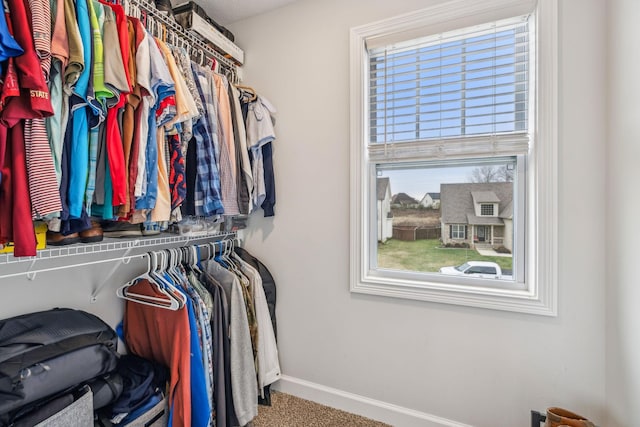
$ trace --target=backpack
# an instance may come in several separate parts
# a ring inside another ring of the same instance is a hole
[[[114,330],[98,317],[83,311],[64,308],[58,308],[50,310],[27,314],[7,319],[0,320],[0,423],[9,421],[12,413],[31,403],[77,386],[89,380],[112,371],[116,368],[118,358],[117,349],[117,336]]]

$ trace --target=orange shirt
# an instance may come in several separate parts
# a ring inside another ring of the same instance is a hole
[[[124,324],[125,338],[129,351],[137,355],[167,366],[170,371],[170,381],[168,395],[169,406],[171,410],[173,426],[191,426],[191,416],[190,345],[190,333],[188,313],[186,308],[175,311],[127,301],[125,309]],[[142,279],[130,288],[132,292],[149,296],[161,296],[147,279]]]

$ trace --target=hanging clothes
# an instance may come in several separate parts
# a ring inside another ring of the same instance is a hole
[[[4,11],[3,9],[1,14],[0,12],[0,62],[3,62],[11,58],[22,55],[24,51],[15,39],[9,29]]]
[[[70,99],[70,121],[72,125],[72,133],[73,137],[67,140],[70,144],[69,175],[67,195],[68,211],[69,218],[80,218],[83,212],[89,165],[87,161],[89,157],[89,114],[97,113],[90,104],[89,98],[93,98],[90,85],[92,65],[91,46],[93,42],[88,5],[86,0],[76,0],[76,10],[81,41],[83,46],[83,60],[85,65],[79,76]]]
[[[241,286],[237,278],[214,260],[209,260],[204,267],[209,274],[216,279],[222,287],[229,308],[230,356],[231,391],[237,424],[241,426],[245,425],[257,415],[257,381],[249,325]]]
[[[216,425],[220,427],[229,427],[238,425],[231,393],[231,346],[229,332],[229,304],[222,287],[209,272],[203,271],[200,276],[200,280],[206,287],[212,298],[211,324],[213,353],[212,360],[215,368],[213,380],[214,396],[214,404],[216,416]]]
[[[272,327],[274,335],[274,341],[276,340],[277,336],[276,307],[277,294],[276,293],[276,285],[273,277],[265,265],[252,255],[246,250],[240,247],[235,247],[234,250],[242,259],[253,267],[259,274],[262,283],[262,287],[267,301],[268,310],[270,315]],[[271,400],[270,393],[270,388],[267,384],[264,389],[264,396],[262,400],[265,404],[270,405]],[[273,345],[277,348],[275,341]]]
[[[0,188],[0,203],[3,207],[0,211],[0,242],[6,242],[13,241],[15,245],[14,256],[35,256],[36,239],[34,230],[31,224],[31,208],[27,181],[26,156],[24,146],[22,122],[18,123],[8,130],[4,125],[0,125],[0,147],[4,147],[0,152],[4,151],[4,162],[2,166],[2,182]]]
[[[0,17],[0,74],[0,124],[9,129],[20,123],[24,147],[30,218],[44,218],[51,232],[66,236],[92,228],[92,220],[125,221],[148,230],[165,230],[169,223],[194,215],[217,219],[247,215],[260,205],[267,216],[272,215],[275,193],[270,146],[253,140],[247,129],[253,124],[244,112],[243,93],[221,74],[192,60],[187,49],[150,20],[127,17],[122,6],[103,0],[7,0],[5,13]],[[14,160],[5,157],[21,150],[8,150],[4,141],[0,147],[0,183],[13,172]],[[3,233],[2,240],[15,240],[12,232]],[[3,223],[13,222],[15,211],[0,214],[13,217]],[[24,216],[17,221],[28,225],[30,221]],[[17,250],[32,253],[35,247]],[[13,201],[13,196],[6,194],[0,196]],[[246,108],[262,108],[262,104]]]
[[[237,174],[235,147],[231,114],[231,107],[228,92],[228,83],[227,78],[218,74],[213,74],[213,78],[215,87],[215,93],[218,98],[217,110],[219,150],[220,178],[222,193],[222,198],[225,215],[238,215],[240,212],[238,207],[236,178]]]
[[[246,112],[246,123],[247,145],[250,150],[251,154],[254,187],[252,197],[254,208],[262,207],[264,211],[264,216],[274,216],[273,208],[275,204],[275,181],[273,173],[271,143],[276,139],[273,122],[272,115],[276,110],[269,101],[259,95],[255,100],[247,103]]]
[[[232,121],[234,132],[236,150],[237,156],[236,160],[239,170],[237,175],[238,199],[238,206],[240,214],[246,215],[250,213],[252,209],[251,196],[253,189],[253,178],[248,149],[244,120],[240,103],[241,95],[239,90],[233,85],[229,85],[232,117]]]
[[[126,343],[129,350],[137,355],[168,366],[170,370],[170,378],[168,399],[171,410],[170,426],[192,426],[191,409],[191,355],[183,349],[189,349],[191,345],[191,331],[189,323],[189,312],[185,309],[173,311],[148,305],[126,302],[124,322]],[[165,297],[146,279],[140,279],[134,286],[135,293],[152,297]]]
[[[118,291],[119,296],[126,299],[124,326],[125,340],[130,352],[168,366],[170,370],[168,393],[171,425],[216,425],[221,427],[244,426],[257,415],[258,396],[263,400],[269,399],[269,385],[280,378],[280,371],[275,333],[260,272],[236,253],[249,254],[245,251],[232,248],[227,240],[223,250],[221,241],[215,251],[210,247],[209,253],[216,256],[199,263],[200,253],[196,248],[171,249],[148,254],[150,264],[147,272],[124,285]],[[192,424],[179,424],[189,416]],[[187,402],[190,402],[190,416],[188,412]],[[255,323],[255,336],[251,335]],[[274,295],[273,288],[268,294]]]
[[[105,46],[118,46],[118,48],[104,49],[104,81],[105,87],[109,88],[112,96],[108,96],[103,102],[107,108],[105,141],[113,194],[111,207],[116,207],[125,204],[127,193],[127,166],[125,162],[125,157],[122,131],[119,120],[126,102],[126,96],[131,92],[131,85],[128,72],[129,54],[126,43],[128,35],[126,28],[126,23],[122,6],[107,4],[100,2],[98,7],[104,11],[104,27],[103,34]]]
[[[265,399],[265,388],[276,381],[280,378],[281,373],[275,336],[265,292],[259,272],[252,266],[234,253],[233,258],[240,268],[243,274],[250,280],[251,284],[257,327],[257,338],[256,359],[258,388],[260,397]]]
[[[46,119],[45,125],[54,164],[57,188],[60,187],[62,171],[61,167],[62,157],[63,131],[62,123],[63,113],[63,73],[69,61],[70,51],[65,16],[65,7],[64,0],[55,0],[51,2],[51,15],[53,18],[53,31],[51,43],[51,66],[49,74],[49,87],[50,97],[54,114]]]
[[[7,4],[11,13],[7,14],[7,29],[25,53],[9,60],[2,89],[3,102],[0,120],[0,161],[2,165],[0,198],[3,202],[3,208],[0,213],[0,242],[5,243],[11,241],[15,243],[14,256],[35,256],[35,234],[32,224],[32,206],[37,206],[45,214],[60,208],[55,196],[55,172],[51,155],[43,146],[49,146],[45,135],[43,139],[38,132],[44,131],[44,127],[40,128],[38,122],[35,138],[31,127],[25,142],[24,124],[23,119],[42,119],[53,113],[48,90],[40,61],[36,53],[30,28],[30,19],[24,3],[16,0],[9,0]],[[36,172],[41,170],[48,177],[53,175],[53,180],[48,182],[39,182]],[[35,204],[32,205],[29,189],[34,191]],[[53,188],[53,194],[47,192],[46,188]],[[29,164],[32,168],[29,175]]]
[[[217,154],[217,140],[218,136],[216,131],[217,125],[215,110],[214,87],[208,79],[211,73],[196,64],[192,64],[193,76],[204,109],[193,130],[193,140],[190,145],[194,144],[191,158],[194,160],[187,169],[195,178],[195,187],[193,193],[193,200],[194,212],[187,210],[186,215],[202,215],[207,216],[224,214]]]

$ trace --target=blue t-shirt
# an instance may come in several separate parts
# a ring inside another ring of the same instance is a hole
[[[10,33],[7,25],[5,13],[3,8],[0,8],[0,62],[3,62],[10,58],[22,55],[24,52],[22,48],[16,41]],[[2,73],[2,69],[0,66],[0,73]]]
[[[199,337],[195,312],[191,301],[189,297],[186,306],[188,313],[190,330],[191,374],[191,391],[192,427],[208,427],[211,415],[211,403],[208,398],[203,360]],[[181,286],[177,288],[186,295],[188,295]]]
[[[81,39],[84,47],[83,53],[85,66],[74,88],[75,101],[71,108],[72,114],[71,118],[73,137],[71,143],[70,174],[68,194],[68,200],[69,214],[72,219],[80,217],[83,207],[89,167],[88,161],[89,157],[89,128],[87,102],[87,94],[91,72],[92,38],[88,7],[86,0],[76,0],[76,12]]]

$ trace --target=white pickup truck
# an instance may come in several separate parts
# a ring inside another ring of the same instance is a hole
[[[512,271],[510,270],[503,270],[496,262],[482,261],[470,261],[458,266],[449,266],[440,268],[439,272],[443,274],[462,276],[468,276],[491,279],[513,280]]]

